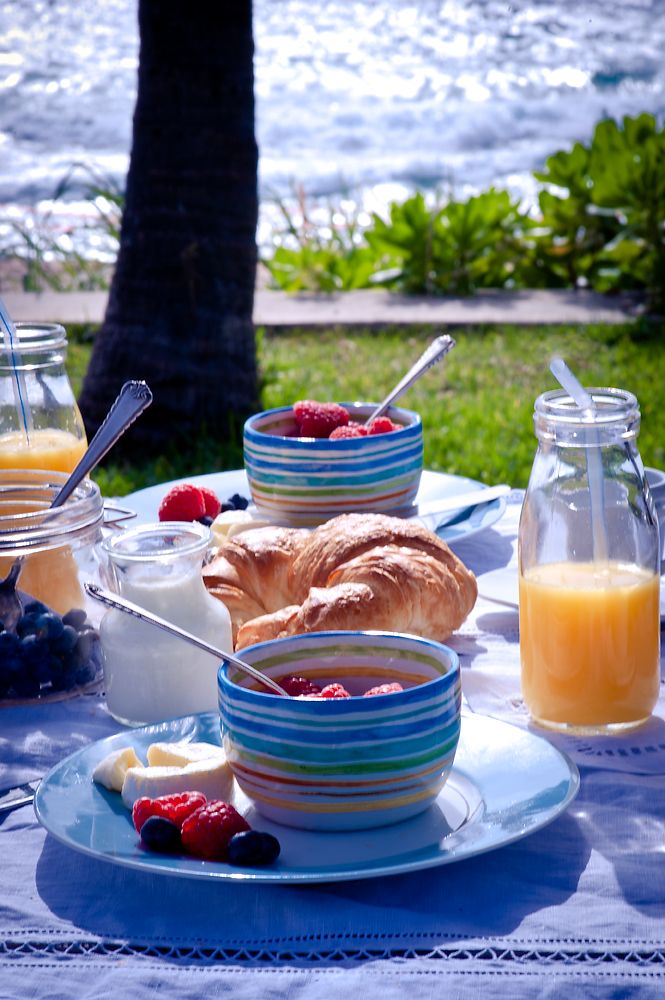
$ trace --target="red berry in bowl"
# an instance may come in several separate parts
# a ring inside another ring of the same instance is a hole
[[[298,437],[328,438],[337,427],[348,425],[349,421],[349,414],[343,407],[336,403],[323,403],[313,400],[301,400],[293,404],[293,411],[298,430]]]
[[[368,690],[364,694],[365,697],[372,696],[381,695],[400,692],[404,690],[402,685],[397,682],[390,683],[386,683],[374,687]]]
[[[196,521],[206,515],[205,501],[200,489],[194,485],[185,483],[174,486],[163,499],[159,507],[158,516],[160,521]]]
[[[206,796],[199,792],[185,792],[160,796],[154,799],[143,797],[136,800],[132,809],[132,818],[136,830],[140,832],[147,819],[153,816],[159,816],[169,820],[174,823],[180,828],[187,817],[206,803]]]
[[[320,686],[307,678],[292,675],[279,679],[279,683],[291,697],[297,697],[301,695],[308,695],[319,694],[321,690]]]
[[[329,436],[329,440],[364,437],[368,435],[368,430],[363,425],[356,423],[350,423],[350,424],[338,427],[333,430]]]
[[[250,826],[231,804],[220,800],[213,800],[200,807],[183,822],[181,833],[183,847],[191,854],[202,859],[222,861],[226,860],[229,841],[236,834],[250,830]]]
[[[374,419],[370,424],[367,432],[371,435],[389,433],[401,429],[400,425],[395,423],[389,418],[386,416],[381,416]]]
[[[320,698],[330,699],[349,698],[350,696],[349,692],[339,683],[330,683],[323,688],[320,693]]]

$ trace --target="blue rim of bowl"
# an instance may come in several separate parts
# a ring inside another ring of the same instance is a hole
[[[405,640],[417,648],[435,648],[438,652],[443,652],[449,661],[449,667],[445,673],[405,691],[411,692],[411,698],[416,688],[426,694],[431,685],[444,681],[448,684],[455,683],[460,676],[460,665],[459,656],[455,650],[441,642],[406,633],[389,632],[384,630],[364,630],[358,631],[337,630],[306,633],[284,637],[253,644],[238,651],[239,658],[248,651],[258,651],[268,647],[275,648],[297,640],[346,639],[350,641],[359,637],[371,639],[382,638]],[[401,692],[378,695],[368,700],[360,696],[352,696],[348,699],[336,699],[306,701],[295,698],[288,699],[293,705],[304,706],[295,711],[322,711],[335,711],[334,705],[341,711],[348,711],[349,704],[359,705],[365,702],[369,711],[372,702],[376,706],[376,699],[397,698]],[[230,669],[240,673],[228,660],[223,659],[218,669],[218,690],[219,694],[227,686],[234,691],[247,693],[262,700],[280,697],[274,693],[259,691],[236,684],[229,676]]]
[[[280,447],[291,448],[301,447],[303,442],[316,442],[316,446],[326,450],[351,450],[359,447],[367,439],[363,437],[334,439],[303,437],[291,437],[267,433],[253,427],[256,421],[292,413],[292,405],[267,410],[254,414],[245,421],[243,432],[245,438],[258,444],[279,440]],[[422,421],[418,412],[390,406],[385,414],[397,422],[400,415],[408,417],[409,422],[401,427],[396,433],[407,432],[414,434],[422,434]],[[351,419],[361,411],[368,411],[367,416],[379,404],[355,401],[339,403],[350,412]],[[384,435],[374,435],[375,439]]]

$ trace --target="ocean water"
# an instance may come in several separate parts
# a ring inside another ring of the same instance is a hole
[[[317,0],[254,0],[256,105],[264,224],[272,195],[288,196],[299,185],[311,198],[350,195],[363,206],[376,209],[418,187],[464,193],[493,184],[510,188],[528,201],[533,192],[530,170],[542,166],[547,155],[578,140],[588,139],[598,118],[650,111],[662,119],[665,114],[665,0]],[[73,163],[86,163],[121,185],[127,169],[138,55],[136,0],[2,0],[0,7],[0,211],[15,213],[50,197]],[[76,198],[76,186],[66,196]]]

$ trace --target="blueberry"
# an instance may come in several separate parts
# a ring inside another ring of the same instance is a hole
[[[72,652],[77,643],[79,634],[75,627],[70,624],[65,624],[61,632],[50,644],[51,652],[57,655],[65,657],[69,656]]]
[[[249,502],[247,498],[241,495],[236,493],[229,498],[228,502],[232,504],[234,509],[239,510],[244,510],[248,507]]]
[[[16,634],[20,637],[31,634],[36,634],[40,633],[42,627],[39,623],[43,613],[35,611],[26,613],[18,620],[16,627]]]
[[[77,632],[82,630],[85,626],[87,618],[85,610],[73,608],[63,616],[62,621],[65,626],[70,626],[76,630]]]
[[[214,519],[209,515],[205,515],[197,520],[204,526],[210,527],[213,523]]]
[[[259,866],[271,864],[276,860],[280,852],[279,840],[270,834],[260,831],[250,830],[234,835],[229,842],[227,850],[227,857],[230,864],[238,865]]]
[[[61,618],[54,612],[47,612],[39,616],[36,623],[39,629],[39,632],[44,634],[49,640],[57,638],[62,633],[64,626]]]
[[[165,853],[179,853],[182,849],[181,833],[178,825],[170,820],[160,816],[151,816],[141,825],[140,836],[143,843],[149,850]]]
[[[18,655],[20,648],[20,641],[18,637],[12,633],[4,631],[0,635],[0,662],[4,662],[10,658]]]
[[[221,508],[220,512],[222,513],[235,510],[235,505],[230,502],[226,501],[221,503]]]
[[[49,608],[39,600],[34,599],[27,602],[24,606],[24,613],[39,615],[50,612]]]

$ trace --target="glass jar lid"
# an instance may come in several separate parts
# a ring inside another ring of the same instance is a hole
[[[77,486],[69,499],[61,507],[51,508],[51,503],[68,478],[66,473],[38,470],[10,470],[0,470],[0,553],[28,553],[33,550],[51,548],[79,540],[98,530],[103,520],[103,501],[98,485],[91,480],[85,480]]]
[[[102,547],[115,562],[125,563],[141,563],[174,559],[202,554],[210,544],[211,534],[209,527],[198,522],[176,522],[162,521],[138,526],[108,537],[102,541]]]
[[[581,410],[573,398],[563,389],[552,390],[542,394],[536,399],[534,409],[534,426],[536,435],[540,441],[550,441],[559,445],[582,446],[602,446],[632,439],[640,432],[640,412],[638,402],[634,394],[626,390],[607,387],[587,388],[594,405],[594,410]]]
[[[67,346],[66,330],[62,325],[53,323],[24,323],[18,322],[15,326],[17,336],[12,349],[4,340],[0,339],[0,367],[12,366],[12,355],[25,353],[30,355],[59,350]]]

